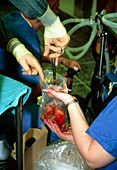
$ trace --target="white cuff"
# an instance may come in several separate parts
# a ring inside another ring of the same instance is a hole
[[[55,22],[57,18],[57,17],[54,12],[50,9],[49,5],[48,5],[47,9],[43,16],[36,18],[39,19],[41,21],[44,26],[49,26],[53,24],[54,22],[55,24]]]
[[[15,57],[17,61],[24,55],[27,54],[31,54],[26,48],[17,38],[15,38],[11,39],[8,43],[7,48],[8,51],[12,53]]]
[[[58,16],[57,19],[55,22],[56,23],[54,23],[50,26],[46,26],[45,28],[44,37],[47,38],[58,38],[62,37],[66,34],[66,30],[62,23],[61,22]]]
[[[27,54],[31,54],[25,47],[23,44],[18,45],[13,51],[13,54],[15,57],[18,62],[19,60],[23,55]]]

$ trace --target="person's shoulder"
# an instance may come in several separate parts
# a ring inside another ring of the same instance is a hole
[[[21,12],[19,11],[15,11],[11,12],[4,16],[3,20],[15,18],[16,20],[17,17],[21,17]]]
[[[18,11],[11,12],[4,16],[3,21],[7,27],[8,25],[14,25],[14,22],[16,26],[16,23],[18,23],[18,21],[22,19],[21,13]],[[17,21],[17,22],[16,22]]]

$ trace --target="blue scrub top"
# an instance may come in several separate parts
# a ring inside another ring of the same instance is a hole
[[[40,43],[39,38],[37,33],[28,23],[21,15],[21,12],[17,12],[17,11],[9,14],[4,17],[3,20],[6,26],[14,35],[16,37],[21,41],[32,54],[37,58],[40,63],[41,65],[42,63],[42,56],[40,47]],[[34,76],[28,75],[23,75],[22,67],[20,66],[16,60],[13,55],[7,52],[2,49],[0,49],[0,70],[8,76],[22,82],[26,84],[39,84],[39,77],[38,75]]]
[[[111,101],[106,107],[99,115],[94,121],[91,126],[90,126],[86,132],[94,139],[110,154],[117,159],[117,95],[116,97],[111,100]],[[116,170],[117,168],[117,160],[107,166],[102,168],[99,169],[101,170]]]

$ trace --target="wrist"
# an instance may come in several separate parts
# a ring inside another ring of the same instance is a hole
[[[15,38],[11,39],[8,43],[7,48],[8,51],[12,53],[15,57],[18,62],[19,60],[23,55],[27,54],[31,54],[26,48],[17,38]]]
[[[44,14],[45,15],[41,15],[43,16],[36,18],[40,20],[45,27],[48,26],[52,25],[54,22],[55,24],[55,22],[57,18],[57,17],[54,12],[53,12],[49,6],[49,4],[46,11]]]
[[[59,38],[64,37],[66,33],[66,29],[65,28],[61,22],[58,16],[56,20],[51,26],[49,26],[45,27],[44,37],[47,38]]]
[[[67,108],[73,104],[76,103],[78,103],[78,100],[76,98],[72,98],[72,100],[71,100],[65,104]]]

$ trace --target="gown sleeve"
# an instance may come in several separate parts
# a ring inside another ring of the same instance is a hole
[[[4,49],[5,51],[7,47],[7,43],[8,43],[10,39],[14,38],[14,36],[5,26],[2,20],[1,15],[0,18],[0,48]]]
[[[44,26],[49,26],[53,24],[57,19],[57,17],[54,13],[50,8],[46,1],[47,0],[9,0],[14,6],[23,12],[27,15],[33,18],[37,18],[42,22]]]
[[[46,0],[9,0],[15,7],[22,11],[29,16],[33,18],[36,18],[41,16],[44,15],[45,11],[46,12],[48,4],[47,4]]]

